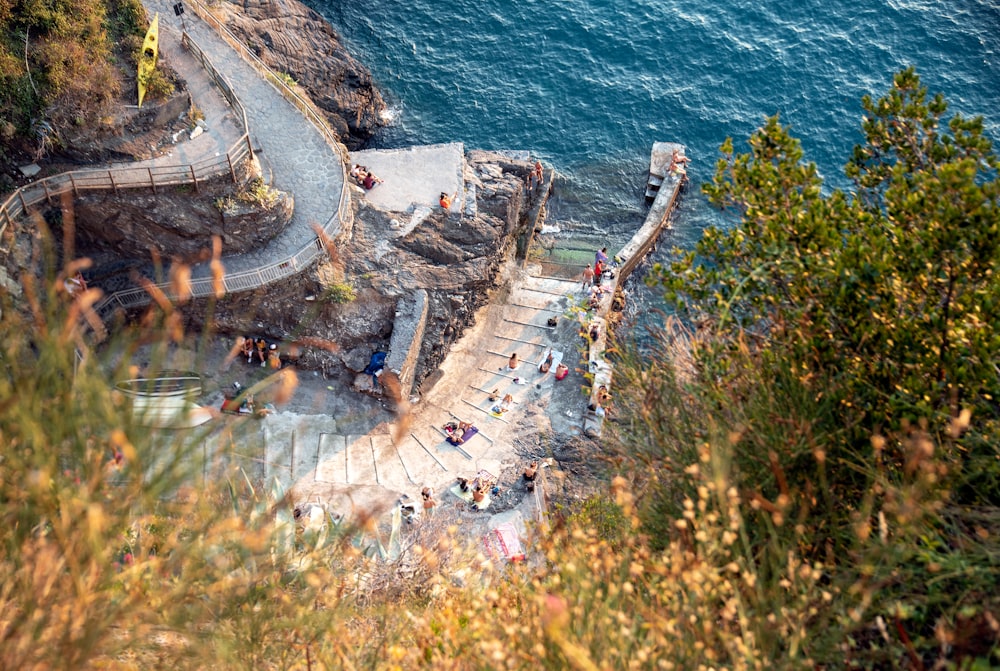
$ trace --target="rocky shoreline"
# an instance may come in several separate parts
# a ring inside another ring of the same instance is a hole
[[[402,297],[414,292],[426,292],[428,309],[414,379],[414,393],[424,396],[437,386],[436,394],[454,404],[467,385],[460,366],[478,365],[454,356],[456,349],[481,347],[469,336],[489,304],[500,305],[519,277],[514,258],[523,258],[530,239],[540,226],[553,175],[529,188],[534,163],[526,153],[517,155],[462,149],[455,164],[456,207],[445,210],[435,205],[438,192],[426,183],[411,207],[383,207],[359,187],[352,187],[352,215],[337,237],[328,243],[329,257],[295,277],[212,301],[193,301],[181,308],[189,333],[210,331],[227,344],[246,334],[301,348],[297,369],[305,399],[287,414],[292,418],[312,416],[307,409],[334,416],[357,429],[380,416],[379,408],[351,389],[351,383],[373,351],[388,349]],[[259,38],[258,54],[327,104],[327,111],[342,120],[332,124],[355,147],[375,133],[384,106],[366,71],[346,54],[332,29],[320,17],[293,0],[274,3],[248,2],[246,14],[231,2],[216,3],[215,10],[229,12],[249,43]],[[206,188],[206,193],[192,193],[190,189],[161,190],[137,206],[134,193],[91,195],[77,204],[82,215],[76,220],[77,254],[103,259],[102,268],[139,263],[138,256],[195,260],[198,241],[226,232],[225,209],[217,206],[220,195]],[[516,467],[517,457],[551,457],[557,440],[543,436],[537,422],[546,408],[526,403],[516,438],[495,450],[489,460],[507,472]],[[207,401],[214,404],[222,390],[236,380],[248,386],[268,375],[266,369],[205,368]],[[260,210],[255,217],[251,211],[239,225],[252,227],[261,242],[274,234],[288,220]],[[107,222],[142,215],[144,235],[122,248],[124,232]],[[311,59],[318,53],[337,53],[336,68],[319,68]],[[328,95],[325,76],[353,84]],[[404,179],[387,173],[386,191]],[[442,406],[426,406],[424,416],[435,415]],[[569,381],[559,389],[571,392],[577,384]],[[288,56],[292,46],[308,55]],[[259,175],[248,174],[237,190]],[[12,277],[26,269],[10,269]]]
[[[373,83],[370,71],[347,51],[333,27],[321,16],[297,0],[226,0],[212,4],[212,8],[235,35],[243,42],[267,65],[277,72],[286,74],[307,92],[312,101],[321,109],[334,131],[345,145],[352,150],[362,147],[384,122],[383,117],[386,107],[381,95]]]

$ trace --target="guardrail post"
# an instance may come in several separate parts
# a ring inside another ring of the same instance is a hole
[[[78,196],[78,193],[74,178],[72,172],[69,172],[68,175],[74,195],[74,196]]]
[[[252,161],[255,157],[254,152],[248,131],[245,136],[246,138],[247,146],[250,158]]]
[[[17,193],[22,207],[22,212],[27,213],[28,207],[24,198],[22,189],[19,189]]]
[[[151,169],[147,167],[147,170],[152,190],[153,194],[156,195],[156,188],[155,183]]]
[[[193,165],[189,165],[192,180],[196,189],[196,193],[200,193],[199,185],[198,182]]]
[[[42,185],[46,196],[46,200],[50,205],[52,201],[50,193],[47,184],[47,179],[42,179]]]
[[[226,157],[234,184],[237,183],[237,178],[233,164],[231,156],[227,151]]]
[[[118,191],[116,183],[115,183],[112,170],[109,169],[108,172],[109,179],[111,183],[114,193],[117,197]]]

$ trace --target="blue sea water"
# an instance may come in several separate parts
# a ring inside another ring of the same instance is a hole
[[[374,147],[461,141],[469,148],[527,149],[560,174],[556,194],[548,210],[548,222],[582,235],[606,239],[611,250],[625,243],[646,215],[643,194],[651,144],[659,140],[687,144],[693,186],[710,179],[722,141],[730,135],[740,149],[766,116],[778,113],[802,142],[807,160],[814,161],[831,187],[850,188],[842,169],[860,136],[861,96],[885,94],[895,71],[913,64],[932,93],[943,92],[955,113],[984,116],[989,136],[1000,143],[1000,5],[994,0],[764,0],[560,0],[415,0],[375,3],[352,0],[304,0],[336,28],[353,54],[368,66],[392,110],[392,122],[375,138]],[[707,225],[725,223],[695,187],[687,190],[675,218],[671,244],[689,248]]]

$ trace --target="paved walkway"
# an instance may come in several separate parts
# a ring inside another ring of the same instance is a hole
[[[182,164],[192,164],[224,155],[244,133],[241,123],[218,88],[212,81],[198,60],[180,44],[181,37],[180,26],[168,21],[161,15],[159,52],[184,79],[189,93],[194,103],[205,115],[206,131],[192,140],[188,131],[179,136],[175,145],[168,153],[146,161],[116,163],[112,167],[128,168],[149,166],[154,167],[172,167]]]
[[[314,225],[324,225],[337,210],[343,186],[342,157],[325,139],[318,129],[274,87],[267,82],[216,33],[192,12],[185,12],[185,27],[213,64],[229,81],[246,110],[252,144],[273,187],[292,194],[295,204],[292,220],[283,232],[263,248],[239,255],[227,256],[223,248],[223,263],[228,274],[252,270],[285,260],[316,239]],[[174,56],[183,49],[179,44],[181,19],[174,15],[171,0],[143,0],[150,15],[160,13],[161,48],[182,77],[188,81],[195,103],[205,112],[209,132],[218,135],[228,122],[218,108],[217,100],[221,98],[205,71],[193,58]],[[206,263],[193,269],[193,277],[208,277],[210,273]]]

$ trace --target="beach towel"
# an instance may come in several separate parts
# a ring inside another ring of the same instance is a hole
[[[475,505],[477,510],[484,510],[488,508],[492,500],[492,498],[488,490],[486,493],[483,500],[477,504],[474,504],[472,488],[468,491],[462,491],[461,486],[457,484],[452,486],[449,491],[459,498],[471,505]]]
[[[525,560],[525,554],[515,527],[512,523],[506,522],[491,530],[483,539],[487,551],[495,558],[504,558],[513,562]]]
[[[447,441],[454,445],[458,445],[462,444],[466,442],[473,436],[478,432],[478,428],[474,426],[467,428],[461,437],[461,440],[457,440],[454,436],[448,436]]]

